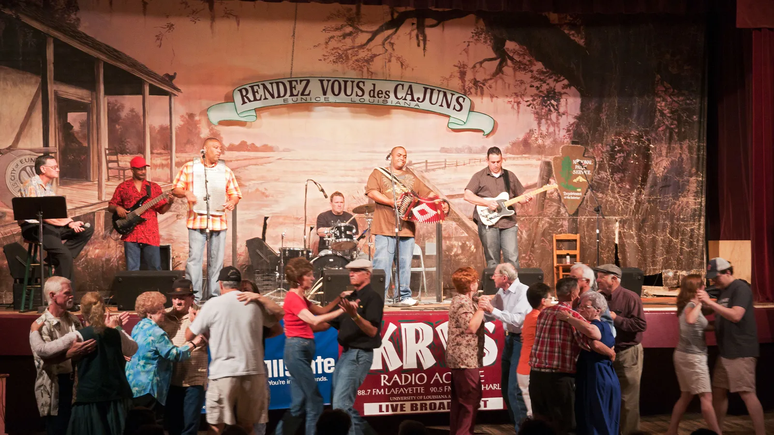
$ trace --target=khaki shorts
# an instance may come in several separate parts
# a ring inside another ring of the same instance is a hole
[[[756,370],[757,358],[751,357],[728,359],[719,356],[716,363],[712,387],[716,388],[725,389],[732,393],[743,392],[756,392]]]
[[[692,354],[679,351],[675,351],[673,357],[674,364],[681,392],[687,392],[693,395],[704,393],[711,393],[711,388],[709,368],[707,362],[707,354]]]
[[[222,378],[209,381],[208,389],[206,393],[206,419],[209,424],[216,425],[223,423],[230,425],[237,424],[244,427],[250,427],[257,423],[268,423],[267,379],[265,374]]]

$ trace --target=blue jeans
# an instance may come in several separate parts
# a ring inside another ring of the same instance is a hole
[[[527,409],[524,401],[522,392],[518,384],[518,379],[516,371],[519,362],[522,346],[521,335],[516,335],[508,334],[506,338],[501,365],[501,388],[503,397],[511,420],[515,425],[516,434],[518,432],[521,421],[527,417]]]
[[[126,262],[128,271],[140,271],[141,259],[144,259],[149,271],[150,270],[160,270],[160,248],[161,247],[142,243],[128,242],[124,242],[125,254]]]
[[[385,300],[389,298],[388,293],[392,276],[392,269],[395,253],[395,237],[375,235],[375,255],[373,261],[373,268],[384,270],[385,274]],[[409,298],[413,295],[410,288],[411,270],[411,263],[413,255],[414,245],[414,237],[400,237],[399,247],[400,255],[399,261],[400,281],[399,286],[396,286],[396,293],[395,297],[401,300]]]
[[[226,236],[227,231],[210,231],[210,257],[208,260],[208,279],[207,284],[208,288],[203,293],[202,284],[202,265],[206,250],[207,235],[205,230],[199,230],[189,229],[189,253],[185,271],[186,277],[192,281],[196,300],[197,303],[201,301],[220,294],[218,281],[218,274],[222,268],[225,254]]]
[[[371,367],[373,359],[373,351],[350,348],[344,351],[341,355],[333,373],[332,388],[332,408],[345,410],[350,416],[352,420],[352,425],[348,435],[359,435],[363,434],[367,423],[354,408],[355,400],[357,396],[357,391],[364,381]]]
[[[284,362],[291,376],[291,406],[289,410],[292,416],[297,417],[305,414],[305,434],[316,434],[316,423],[323,410],[324,402],[317,386],[315,376],[311,368],[311,364],[315,354],[316,345],[313,339],[294,337],[288,337],[285,342],[284,355]],[[283,434],[283,421],[280,421],[274,432],[279,435]]]
[[[500,229],[493,226],[487,227],[478,221],[478,230],[479,236],[484,252],[487,267],[494,267],[500,263],[500,253],[502,249],[502,261],[510,263],[517,268],[519,267],[518,254],[518,243],[517,239],[518,225],[507,229]]]
[[[197,386],[183,387],[174,385],[170,387],[164,411],[167,429],[170,435],[196,435],[198,432],[203,407],[205,400],[205,391],[203,386]]]

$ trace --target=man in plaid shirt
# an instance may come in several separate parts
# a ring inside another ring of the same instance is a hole
[[[559,304],[544,309],[538,317],[535,340],[530,357],[530,380],[529,391],[532,402],[533,413],[535,417],[541,416],[558,425],[559,433],[574,433],[575,427],[574,405],[575,401],[575,382],[576,362],[581,349],[590,350],[592,340],[579,332],[568,323],[557,318],[558,312],[566,312],[578,319],[586,321],[582,316],[571,308],[573,301],[579,298],[578,280],[574,278],[563,278],[556,283],[556,294]],[[610,356],[615,356],[611,349]]]
[[[232,211],[242,197],[237,181],[233,173],[220,158],[223,151],[223,145],[218,139],[208,138],[204,141],[201,159],[197,158],[187,163],[181,168],[174,181],[173,195],[180,198],[186,198],[188,205],[187,225],[189,236],[189,252],[186,268],[186,278],[192,280],[197,303],[220,294],[217,278],[222,268],[225,252],[227,226],[226,213]],[[207,240],[207,229],[209,230],[210,256],[207,260],[208,268],[208,281],[206,290],[202,289],[202,266]],[[211,200],[209,220],[203,204],[205,192],[209,193]],[[205,183],[209,190],[204,190]]]

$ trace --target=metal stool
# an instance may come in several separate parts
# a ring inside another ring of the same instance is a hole
[[[25,264],[25,274],[23,283],[22,300],[20,308],[20,312],[32,311],[36,309],[34,306],[34,293],[36,290],[41,292],[41,285],[42,279],[40,278],[35,283],[33,268],[39,267],[43,260],[42,256],[42,252],[39,252],[38,242],[27,240],[23,241],[27,244],[27,258]],[[44,265],[44,272],[49,278],[52,274],[52,265]],[[40,304],[45,304],[46,300],[42,300]],[[29,300],[27,308],[27,300],[29,297]]]

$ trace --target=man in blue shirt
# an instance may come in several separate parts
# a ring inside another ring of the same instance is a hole
[[[526,316],[532,309],[527,299],[526,294],[528,287],[519,281],[516,269],[511,263],[503,263],[496,266],[492,279],[499,290],[493,299],[483,296],[479,299],[480,308],[484,310],[487,320],[498,320],[502,322],[505,330],[506,340],[501,363],[501,389],[509,415],[517,433],[522,420],[527,417],[527,410],[520,387],[519,388],[516,372],[522,347],[521,334],[522,326]]]

